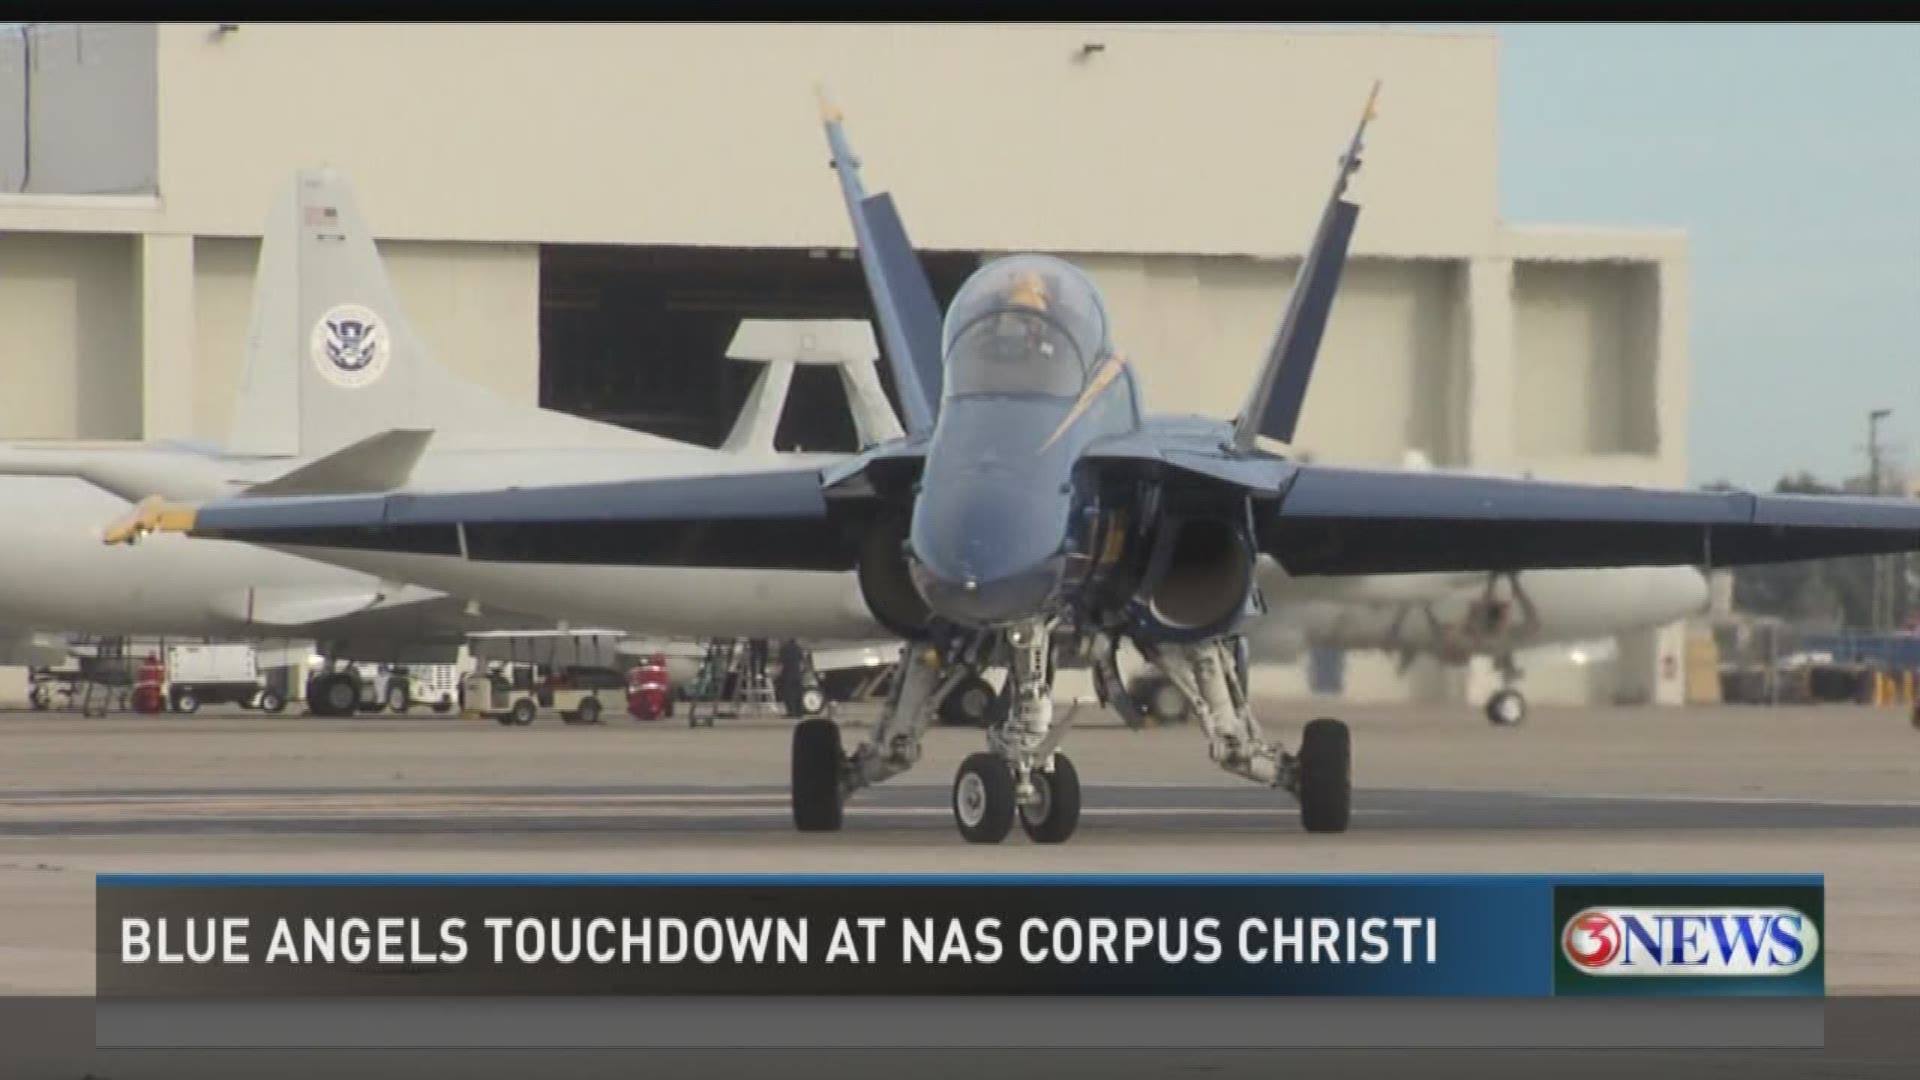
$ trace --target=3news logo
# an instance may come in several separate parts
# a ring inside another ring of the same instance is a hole
[[[1662,886],[1562,887],[1555,890],[1555,991],[1560,994],[1819,995],[1824,993],[1823,889],[1818,885],[1710,886]]]

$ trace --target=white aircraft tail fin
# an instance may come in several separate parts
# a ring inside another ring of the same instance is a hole
[[[900,420],[886,397],[878,376],[879,351],[871,324],[863,320],[777,320],[747,319],[740,322],[725,354],[731,359],[762,362],[766,364],[721,450],[733,453],[775,453],[774,437],[785,407],[796,363],[837,366],[861,447],[903,436]]]
[[[600,447],[671,448],[686,444],[512,401],[451,371],[432,356],[403,312],[371,235],[361,219],[348,184],[335,170],[301,169],[273,207],[261,244],[244,370],[228,447],[233,453],[320,456],[392,429],[433,430],[435,445],[443,449]]]

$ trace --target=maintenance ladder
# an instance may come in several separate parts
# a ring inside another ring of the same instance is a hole
[[[750,711],[760,713],[781,712],[765,662],[756,670],[752,662],[752,649],[742,639],[718,638],[709,642],[688,700],[688,723],[690,727],[712,726],[718,718],[737,718]]]

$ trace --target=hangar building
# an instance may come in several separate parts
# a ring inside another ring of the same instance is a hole
[[[1393,464],[1415,449],[1439,464],[1590,480],[1683,484],[1687,314],[1684,237],[1677,232],[1507,225],[1500,217],[1497,150],[1498,38],[1491,32],[1077,25],[729,25],[168,23],[23,26],[0,34],[0,315],[8,336],[0,438],[224,437],[240,365],[259,228],[294,168],[328,163],[350,179],[419,330],[454,367],[517,397],[711,444],[722,437],[752,377],[721,355],[740,316],[862,316],[866,303],[818,125],[813,86],[824,79],[845,109],[870,187],[894,191],[940,290],[950,293],[981,257],[1023,248],[1061,253],[1087,268],[1107,292],[1118,334],[1158,410],[1232,412],[1278,317],[1342,145],[1375,76],[1386,84],[1357,193],[1365,206],[1297,447],[1320,460]],[[1527,684],[1535,700],[1679,698],[1679,679],[1661,677],[1680,634],[1636,634],[1603,668],[1535,667]],[[852,424],[830,373],[797,383],[780,439],[815,450],[852,445]],[[1425,672],[1405,682],[1387,659],[1351,658],[1345,689],[1372,698],[1481,696],[1485,673]]]

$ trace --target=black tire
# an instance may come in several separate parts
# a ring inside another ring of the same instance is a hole
[[[799,704],[802,716],[817,716],[825,711],[827,704],[827,697],[824,691],[817,687],[810,687],[802,690],[798,696]]]
[[[451,695],[444,694],[430,706],[435,714],[445,714],[451,711],[455,705]]]
[[[985,844],[1002,842],[1011,831],[1016,814],[1016,805],[1013,777],[1005,762],[998,755],[979,751],[965,759],[957,772],[952,791],[951,804],[956,824],[963,838],[971,843]]]
[[[309,676],[304,686],[304,698],[309,713],[314,716],[323,717],[331,715],[327,710],[322,692],[327,676],[323,674]]]
[[[328,717],[343,717],[353,715],[359,703],[357,682],[351,677],[339,672],[320,674],[310,681],[308,689],[309,706],[314,715]]]
[[[602,709],[597,697],[587,697],[582,702],[576,714],[579,723],[591,725],[600,723]]]
[[[1308,723],[1303,732],[1298,759],[1298,797],[1303,828],[1310,833],[1342,833],[1348,828],[1351,812],[1351,737],[1347,725],[1339,720],[1320,718]]]
[[[1188,719],[1189,705],[1185,695],[1171,679],[1157,677],[1148,684],[1144,702],[1148,715],[1157,723],[1170,725],[1184,722]]]
[[[394,681],[389,684],[385,696],[385,706],[388,711],[397,714],[404,714],[410,709],[412,702],[410,688],[404,681]]]
[[[284,696],[274,689],[270,687],[261,689],[255,700],[255,707],[264,713],[275,714],[281,713],[285,709],[286,703]]]
[[[178,690],[173,693],[171,703],[174,712],[184,715],[190,715],[198,711],[199,701],[196,694],[190,690]]]
[[[1485,706],[1485,715],[1489,722],[1497,727],[1518,727],[1525,721],[1527,713],[1527,703],[1525,697],[1519,691],[1511,689],[1503,689],[1490,696]]]
[[[800,721],[794,726],[792,739],[790,792],[793,821],[797,830],[804,832],[831,832],[841,829],[844,810],[840,779],[843,757],[839,725],[831,719],[817,718]]]
[[[969,677],[953,689],[941,703],[940,719],[943,725],[980,728],[987,725],[997,692],[986,679],[976,674]]]
[[[1081,787],[1077,772],[1070,759],[1064,753],[1055,753],[1052,772],[1036,772],[1032,778],[1037,794],[1042,796],[1039,807],[1019,806],[1019,816],[1022,827],[1030,839],[1037,843],[1063,843],[1075,833],[1081,814]]]
[[[514,703],[510,712],[511,721],[517,726],[530,726],[534,721],[537,714],[537,707],[531,699],[523,698]]]
[[[49,709],[51,701],[49,694],[43,686],[35,686],[30,689],[29,696],[29,703],[34,711],[45,711]]]

